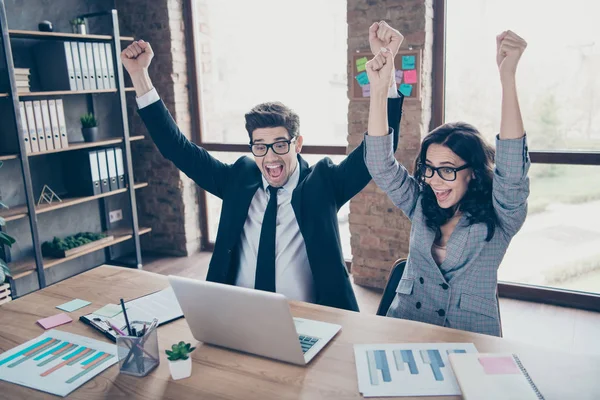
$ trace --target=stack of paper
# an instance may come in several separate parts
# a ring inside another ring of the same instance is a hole
[[[30,92],[30,68],[15,68],[15,75],[17,87],[17,92],[23,93]]]

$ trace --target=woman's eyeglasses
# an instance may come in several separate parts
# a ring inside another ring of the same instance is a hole
[[[432,178],[436,172],[440,177],[442,179],[446,181],[452,181],[456,180],[456,173],[462,170],[469,168],[468,163],[460,167],[456,168],[444,166],[440,167],[434,167],[426,164],[421,166],[422,175],[426,178]]]

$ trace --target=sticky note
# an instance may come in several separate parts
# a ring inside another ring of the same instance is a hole
[[[415,56],[413,55],[405,55],[407,56],[402,56],[402,69],[405,70],[415,69]]]
[[[483,356],[478,358],[479,362],[483,366],[485,374],[501,374],[519,374],[520,370],[511,356],[501,356],[493,357],[487,356],[483,357]]]
[[[79,299],[75,299],[73,300],[68,302],[55,307],[64,311],[71,312],[84,307],[90,304],[91,304],[91,302]]]
[[[365,97],[370,97],[370,84],[365,84],[367,85],[362,86],[362,96]]]
[[[103,307],[93,312],[93,314],[106,317],[111,318],[121,313],[122,309],[120,305],[112,304],[108,304]]]
[[[38,320],[37,323],[41,325],[45,330],[50,329],[57,326],[72,322],[72,320],[66,313],[61,313],[56,315],[42,319]]]
[[[396,70],[395,73],[395,80],[397,84],[398,84],[402,83],[403,73],[405,73],[401,70]]]
[[[361,72],[360,74],[355,77],[358,82],[359,86],[363,86],[369,83],[369,80],[367,75],[366,72]]]
[[[415,69],[411,70],[404,71],[404,82],[408,84],[413,84],[417,82],[417,74]]]
[[[399,90],[404,96],[410,96],[412,92],[413,86],[414,85],[408,84],[401,84]]]
[[[357,73],[358,72],[365,71],[366,69],[367,57],[363,57],[356,60]]]

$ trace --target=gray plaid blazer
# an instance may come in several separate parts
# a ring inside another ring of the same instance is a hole
[[[366,135],[365,162],[375,182],[407,216],[412,224],[410,235],[409,255],[405,270],[396,290],[396,295],[387,313],[388,316],[413,320],[458,329],[499,336],[501,332],[497,297],[497,270],[512,238],[523,225],[527,212],[527,200],[529,193],[529,179],[527,175],[530,164],[526,138],[505,140],[496,139],[496,152],[493,182],[493,205],[500,222],[491,241],[486,242],[487,226],[483,223],[469,225],[465,215],[458,223],[447,244],[446,258],[438,268],[431,251],[436,232],[427,227],[421,204],[421,193],[418,183],[394,157],[392,150],[392,135],[377,137]]]

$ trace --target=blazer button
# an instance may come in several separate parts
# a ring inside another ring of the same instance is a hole
[[[417,302],[416,304],[416,308],[419,309],[421,308],[421,302]]]
[[[443,290],[447,290],[449,287],[446,283],[443,283],[439,285],[441,286]]]
[[[442,317],[445,316],[445,311],[443,309],[441,309],[435,312],[439,313],[437,314]]]
[[[419,280],[421,284],[424,284],[424,281],[423,277],[420,277]]]

